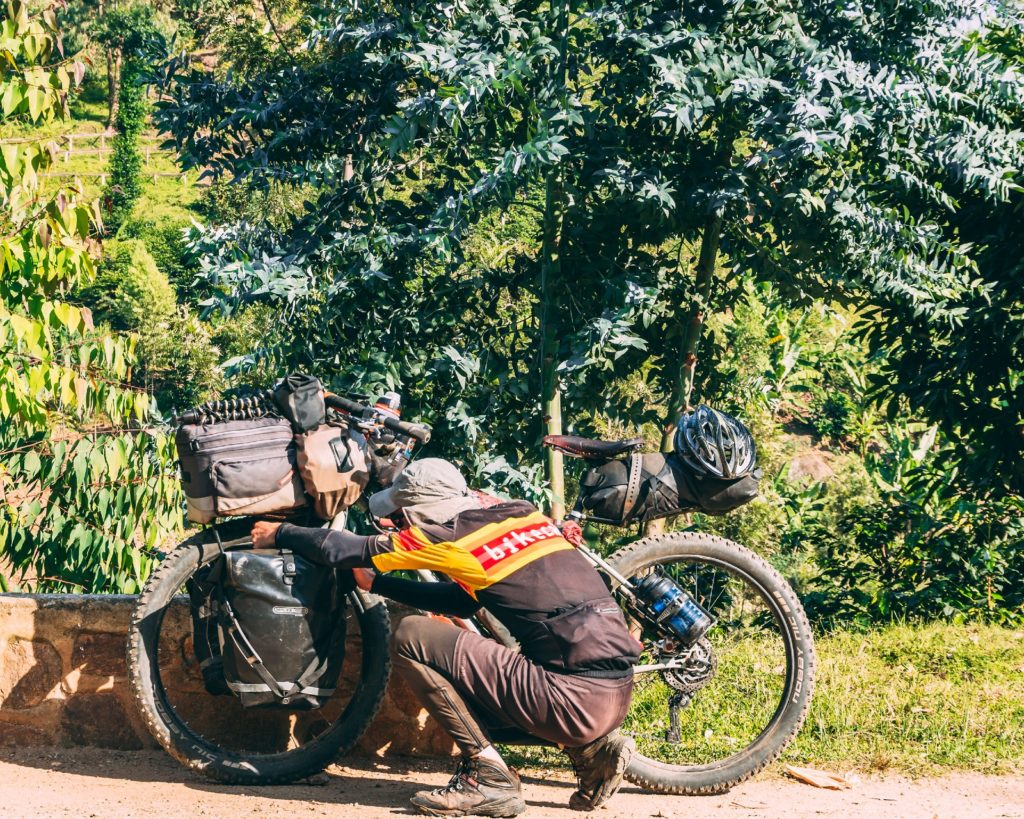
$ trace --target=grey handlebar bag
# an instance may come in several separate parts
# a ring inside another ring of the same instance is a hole
[[[289,512],[307,505],[307,499],[297,465],[297,453],[292,426],[285,418],[265,417],[256,419],[180,426],[175,435],[182,483],[186,499],[188,520],[205,525],[220,516],[242,516]]]
[[[344,660],[346,630],[344,585],[335,571],[312,563],[286,550],[230,550],[199,572],[189,585],[193,615],[193,642],[208,692],[215,694],[233,694],[244,707],[307,710],[321,708],[334,693]]]

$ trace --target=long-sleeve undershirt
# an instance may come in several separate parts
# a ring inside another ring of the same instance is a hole
[[[285,523],[278,528],[275,541],[277,546],[290,549],[311,562],[340,569],[373,568],[372,556],[387,548],[378,540],[388,536],[362,536],[343,530],[300,527]],[[420,582],[377,573],[371,591],[421,610],[458,617],[468,617],[480,608],[480,604],[455,582]]]
[[[417,609],[450,616],[464,618],[471,616],[480,608],[480,604],[455,582],[425,582],[400,578],[378,573],[374,580],[371,591]]]
[[[387,548],[380,541],[383,537],[386,541],[387,536],[361,536],[345,530],[336,530],[303,527],[285,523],[276,530],[275,543],[278,547],[290,549],[304,558],[318,564],[340,569],[349,569],[357,567],[373,568],[372,557]]]

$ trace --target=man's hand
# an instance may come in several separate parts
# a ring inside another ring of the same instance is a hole
[[[272,548],[275,544],[277,530],[281,524],[280,522],[261,521],[257,521],[252,528],[251,537],[254,548]]]
[[[352,569],[353,574],[357,587],[362,590],[368,592],[370,591],[375,577],[375,572],[370,569],[356,567]]]
[[[574,546],[578,547],[583,544],[584,540],[583,530],[575,520],[567,520],[562,523],[561,531],[564,538]]]

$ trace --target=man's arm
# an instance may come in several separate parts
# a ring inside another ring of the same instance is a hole
[[[394,577],[384,574],[376,574],[370,590],[375,593],[420,610],[462,618],[469,617],[480,608],[480,604],[455,582],[425,582]]]
[[[319,564],[341,569],[373,566],[373,556],[387,550],[387,536],[360,536],[344,530],[302,527],[285,523],[277,527],[273,542],[277,547],[289,549],[310,561]]]

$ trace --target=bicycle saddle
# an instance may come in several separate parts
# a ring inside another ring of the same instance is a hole
[[[576,436],[554,435],[548,435],[543,438],[543,444],[563,452],[568,455],[589,460],[606,460],[637,450],[643,446],[644,440],[638,437],[620,441],[608,441],[589,439]]]

